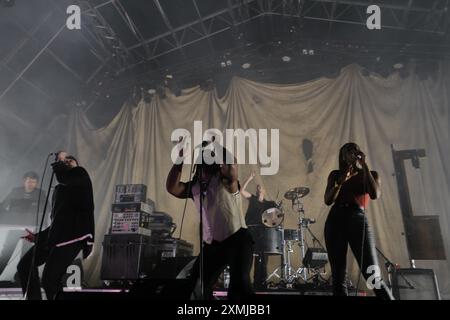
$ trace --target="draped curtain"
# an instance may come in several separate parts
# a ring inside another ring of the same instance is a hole
[[[329,210],[322,200],[329,172],[338,166],[338,151],[343,144],[350,141],[358,143],[366,154],[370,168],[379,172],[382,182],[382,197],[371,203],[366,212],[374,231],[378,248],[393,261],[405,267],[409,266],[408,258],[391,151],[392,143],[397,150],[425,148],[428,156],[422,163],[420,171],[410,170],[420,178],[420,184],[415,184],[418,206],[428,212],[414,212],[419,215],[438,214],[447,256],[450,257],[449,244],[450,214],[449,185],[450,177],[448,69],[441,67],[438,77],[422,80],[413,74],[403,80],[397,73],[385,79],[375,75],[363,76],[358,65],[350,65],[343,69],[337,78],[322,78],[302,84],[288,85],[265,84],[234,77],[224,97],[219,99],[215,90],[205,92],[198,87],[185,90],[179,98],[169,93],[164,100],[155,95],[149,104],[142,100],[136,105],[127,102],[110,123],[99,129],[93,127],[84,113],[77,108],[70,114],[66,148],[78,157],[80,162],[90,173],[94,187],[96,211],[96,239],[94,255],[85,262],[88,284],[99,284],[103,236],[108,230],[111,216],[110,211],[115,184],[142,183],[148,186],[148,197],[155,201],[157,210],[169,213],[178,226],[175,237],[180,233],[184,202],[169,195],[165,188],[165,181],[172,164],[170,155],[174,145],[170,140],[173,129],[184,128],[193,133],[194,120],[203,120],[203,131],[209,128],[226,129],[279,129],[280,138],[279,153],[280,166],[277,174],[272,176],[259,176],[259,165],[239,165],[239,177],[242,183],[253,169],[257,174],[255,182],[248,187],[253,193],[257,182],[263,186],[272,200],[280,200],[286,190],[299,186],[309,187],[311,192],[304,200],[305,215],[317,221],[310,229],[323,244],[323,226]],[[417,261],[417,267],[433,268],[437,274],[441,293],[448,298],[450,293],[449,261]],[[189,200],[182,230],[182,238],[194,244],[198,253],[198,215]],[[290,203],[285,201],[285,228],[296,229],[299,216],[292,209]],[[349,270],[354,284],[358,273],[354,257],[349,253]],[[302,147],[305,138],[312,142],[312,153],[306,157]],[[269,272],[279,266],[279,258],[270,259]],[[293,266],[299,267],[298,247],[294,247]],[[189,165],[184,165],[183,180],[189,178]]]

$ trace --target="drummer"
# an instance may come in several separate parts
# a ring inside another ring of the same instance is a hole
[[[265,192],[261,185],[258,184],[256,188],[256,194],[252,194],[246,190],[249,184],[255,178],[255,174],[253,171],[245,182],[241,190],[241,195],[249,201],[248,208],[246,214],[246,223],[253,235],[255,242],[263,238],[263,234],[254,234],[262,231],[261,230],[265,227],[262,221],[262,214],[265,210],[276,207],[276,203],[273,201],[269,201],[265,200]],[[255,255],[254,278],[253,284],[255,290],[260,290],[265,288],[266,286],[265,282],[267,277],[267,258],[264,252],[259,252],[256,249],[254,253]],[[256,246],[257,249],[260,246]]]

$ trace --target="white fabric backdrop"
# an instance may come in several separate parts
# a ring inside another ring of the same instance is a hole
[[[257,176],[255,181],[263,184],[272,199],[294,186],[308,186],[312,191],[304,200],[307,215],[318,220],[311,230],[323,241],[323,228],[328,209],[322,201],[328,172],[337,167],[337,154],[341,145],[350,141],[358,143],[366,153],[371,169],[379,171],[382,181],[382,198],[370,205],[368,215],[376,234],[378,246],[389,258],[405,267],[409,267],[400,209],[391,153],[391,143],[398,149],[425,148],[428,156],[421,164],[418,205],[424,204],[427,211],[414,214],[438,214],[448,257],[450,253],[449,239],[450,219],[449,183],[450,179],[448,71],[442,67],[437,79],[422,81],[413,74],[408,78],[402,79],[396,74],[386,79],[375,76],[363,77],[360,66],[350,65],[335,79],[322,78],[304,84],[290,85],[261,84],[240,78],[233,78],[225,98],[219,99],[214,91],[205,92],[198,87],[183,91],[183,95],[179,97],[169,94],[166,99],[154,98],[151,103],[140,102],[136,107],[127,103],[109,124],[99,129],[93,128],[83,111],[75,110],[69,119],[67,149],[77,156],[90,173],[94,184],[96,209],[96,234],[95,255],[86,262],[89,284],[98,284],[101,261],[101,244],[110,222],[110,210],[114,185],[125,183],[145,183],[148,187],[148,197],[156,201],[157,209],[171,214],[178,225],[178,234],[184,202],[169,195],[165,189],[165,180],[171,165],[170,153],[173,145],[170,139],[172,131],[177,128],[186,128],[192,132],[194,120],[203,120],[203,128],[280,129],[280,170],[276,176]],[[436,271],[442,293],[449,299],[450,288],[449,261],[418,262],[418,267],[431,267]],[[197,229],[198,219],[192,203],[188,203],[182,238],[193,243],[198,253]],[[308,174],[306,161],[302,151],[302,139],[310,139],[314,145],[314,171]],[[296,228],[297,216],[288,209],[285,228]],[[243,181],[256,166],[241,165],[239,180]],[[353,258],[349,254],[349,267],[355,284],[357,271]],[[279,259],[272,259],[269,268],[274,269]],[[187,181],[189,167],[185,165],[184,176]],[[299,267],[298,257],[294,256],[294,266]]]

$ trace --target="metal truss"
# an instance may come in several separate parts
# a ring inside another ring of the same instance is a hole
[[[355,1],[347,0],[265,0],[268,2],[266,14],[289,16],[295,17],[307,20],[321,21],[330,25],[330,30],[334,23],[340,23],[362,25],[366,25],[367,16],[366,9],[371,5],[375,4],[379,6],[382,12],[382,28],[413,31],[418,32],[433,33],[443,35],[447,33],[448,29],[448,0],[434,0],[432,5],[429,9],[417,6],[417,1],[411,0],[405,5],[386,4],[386,3],[359,0]],[[415,19],[411,19],[411,13],[415,13]]]
[[[163,20],[168,31],[148,39],[144,38],[133,21],[128,15],[120,0],[109,0],[96,6],[89,6],[84,13],[92,15],[91,28],[99,44],[106,49],[108,45],[114,50],[111,59],[116,61],[120,73],[129,69],[143,62],[152,60],[179,49],[184,56],[183,48],[228,30],[238,33],[238,26],[264,16],[281,16],[327,23],[330,34],[334,24],[338,23],[360,25],[366,25],[367,16],[366,11],[367,7],[375,3],[382,9],[382,28],[446,35],[449,30],[449,0],[433,0],[433,4],[428,9],[417,5],[417,0],[410,0],[403,5],[376,3],[371,0],[227,0],[227,8],[215,12],[205,16],[200,15],[197,0],[191,0],[199,19],[174,28],[167,14],[161,5],[161,0],[148,0],[153,1]],[[124,21],[139,42],[135,45],[126,47],[122,44],[111,28],[98,11],[101,7],[111,5],[115,7]],[[144,48],[145,56],[139,56],[137,48]],[[87,0],[79,1],[88,3]]]
[[[122,69],[127,67],[138,59],[144,59],[144,57],[133,54],[129,51],[111,26],[105,19],[98,9],[102,6],[108,4],[113,4],[119,12],[122,18],[125,19],[128,26],[134,26],[130,18],[128,21],[128,15],[122,11],[122,7],[116,4],[115,1],[109,1],[99,6],[93,6],[89,0],[78,0],[77,3],[81,8],[83,15],[83,22],[87,28],[82,28],[83,31],[86,32],[88,37],[92,38],[106,55],[106,59],[103,59],[103,65],[96,70],[96,72],[89,77],[88,82],[98,73],[107,62],[114,64],[115,68]],[[137,36],[141,34],[135,29],[133,33]]]
[[[193,3],[199,16],[197,20],[188,23],[175,28],[172,26],[166,14],[160,4],[160,0],[153,0],[161,15],[162,16],[168,31],[152,38],[144,40],[138,44],[128,47],[127,50],[133,50],[143,46],[150,48],[150,54],[146,61],[154,59],[177,50],[181,50],[185,47],[206,39],[210,39],[213,36],[228,30],[233,30],[236,32],[238,26],[257,18],[265,14],[255,6],[251,6],[257,0],[228,0],[228,7],[213,13],[206,16],[201,16],[198,7],[197,2],[193,0]],[[139,62],[129,67],[133,67],[141,63]],[[125,68],[118,71],[121,72],[130,68]]]

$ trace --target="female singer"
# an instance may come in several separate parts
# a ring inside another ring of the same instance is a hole
[[[325,240],[332,272],[333,294],[337,296],[347,296],[346,277],[346,262],[347,248],[349,244],[367,282],[372,286],[377,297],[386,300],[393,300],[392,294],[382,279],[378,265],[375,244],[372,231],[369,227],[365,212],[369,199],[376,200],[380,194],[380,180],[377,172],[369,170],[365,159],[365,155],[356,143],[348,143],[341,147],[339,154],[339,170],[335,170],[330,173],[324,197],[325,204],[329,206],[333,205],[330,211],[325,224]]]

